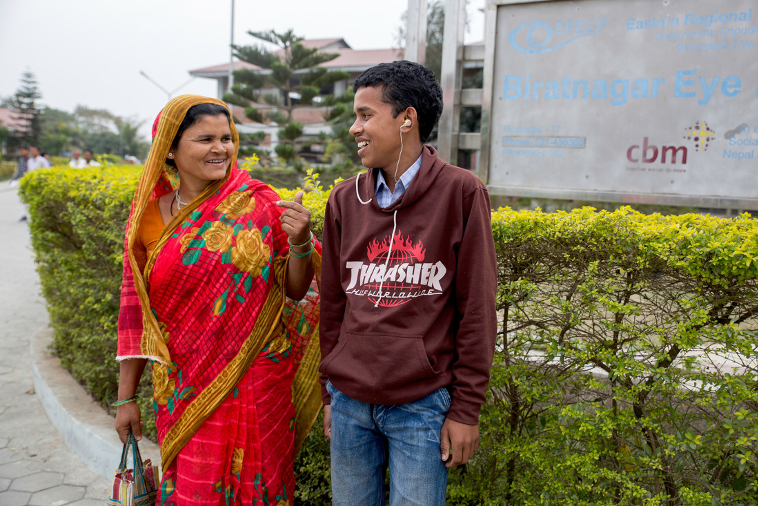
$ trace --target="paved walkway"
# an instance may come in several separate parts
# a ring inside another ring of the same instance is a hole
[[[30,505],[49,506],[75,505],[79,506],[102,505],[107,501],[109,482],[82,463],[66,445],[62,437],[50,422],[34,392],[30,351],[30,337],[48,325],[47,311],[39,293],[40,289],[30,246],[27,223],[17,221],[24,211],[15,189],[10,188],[6,180],[0,183],[0,506]]]

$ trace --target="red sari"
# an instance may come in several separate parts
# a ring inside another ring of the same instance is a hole
[[[253,181],[245,171],[232,169],[225,179],[214,184],[169,222],[141,274],[134,267],[130,246],[147,201],[171,190],[164,173],[150,175],[150,158],[136,193],[127,239],[118,358],[146,357],[153,359],[154,404],[163,468],[159,505],[241,504],[272,505],[292,504],[294,489],[293,460],[320,407],[317,373],[319,357],[317,333],[318,293],[313,290],[298,304],[286,298],[286,267],[289,256],[287,236],[280,227],[276,193],[259,181]],[[189,107],[201,101],[215,101],[201,97],[179,97],[168,104],[161,116],[177,127]],[[320,266],[320,245],[316,245],[312,258],[317,273]],[[174,111],[168,107],[184,98],[185,102]],[[161,144],[152,146],[159,161]],[[173,139],[172,128],[163,137]]]

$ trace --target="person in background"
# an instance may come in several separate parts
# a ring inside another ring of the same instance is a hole
[[[50,163],[47,159],[43,157],[38,147],[36,146],[30,146],[30,157],[27,163],[27,172],[35,170],[39,168],[50,168]]]
[[[20,179],[24,176],[28,169],[28,161],[30,157],[29,149],[26,145],[22,145],[18,147],[19,154],[19,158],[16,172],[13,177],[11,181],[11,186],[16,186],[19,179]]]
[[[102,165],[98,162],[93,160],[93,153],[91,149],[85,149],[83,153],[84,160],[85,162],[84,167],[98,167]]]
[[[86,163],[84,159],[82,159],[81,155],[81,151],[78,149],[74,149],[72,152],[72,157],[68,165],[72,168],[84,168]]]
[[[18,149],[20,157],[19,158],[16,172],[13,177],[10,183],[11,187],[17,186],[19,180],[24,176],[28,169],[28,161],[30,157],[29,150],[26,145],[21,145]],[[19,222],[27,221],[27,215],[25,214],[19,218]]]

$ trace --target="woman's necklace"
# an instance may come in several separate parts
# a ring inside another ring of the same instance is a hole
[[[182,201],[180,196],[179,194],[179,190],[177,187],[177,189],[170,205],[170,214],[173,218],[174,214],[174,203],[176,203],[176,207],[177,213],[183,207],[187,205],[187,203]]]
[[[177,211],[181,210],[181,208],[186,206],[188,204],[187,202],[183,202],[180,196],[179,192],[179,188],[176,189],[175,195]]]

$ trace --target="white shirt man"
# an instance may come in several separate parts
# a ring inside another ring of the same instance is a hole
[[[81,157],[81,153],[79,149],[74,149],[72,153],[72,158],[69,163],[70,168],[82,168],[86,167],[86,161]]]
[[[98,167],[102,165],[98,162],[93,160],[93,153],[90,149],[85,149],[83,153],[84,161],[85,161],[84,166],[85,167]]]
[[[30,156],[27,162],[27,172],[35,170],[39,168],[50,168],[50,162],[41,155],[39,148],[35,146],[30,146]]]

